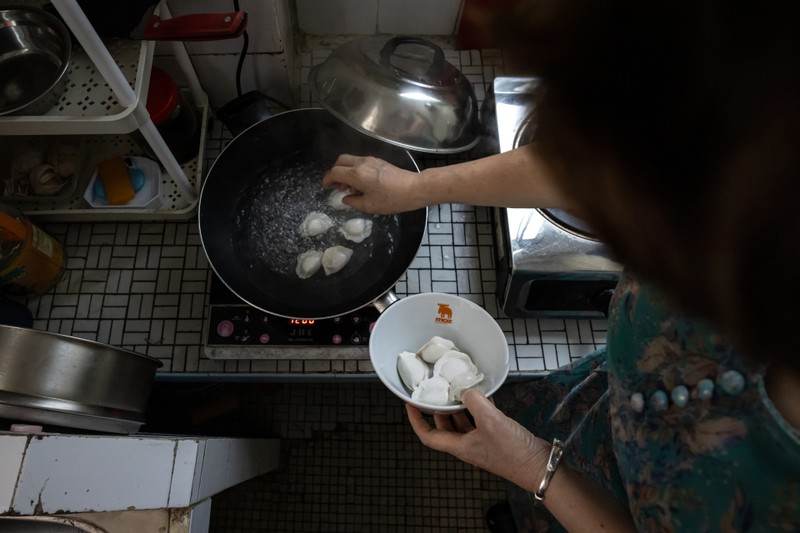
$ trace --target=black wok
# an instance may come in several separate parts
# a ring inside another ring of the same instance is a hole
[[[342,315],[382,299],[405,272],[419,249],[427,223],[427,208],[390,216],[371,215],[351,209],[338,212],[325,204],[329,192],[321,189],[322,176],[341,153],[376,156],[406,170],[419,171],[413,157],[405,150],[360,133],[321,109],[301,109],[278,114],[248,128],[227,145],[212,166],[201,191],[198,216],[202,245],[213,269],[227,287],[245,302],[265,312],[289,318],[321,319]],[[338,223],[353,217],[372,218],[373,232],[362,244],[346,241],[335,226],[322,237],[303,237],[297,228],[311,210],[326,212]],[[341,271],[326,277],[322,269],[309,279],[301,279],[294,273],[298,254],[310,249],[322,250],[332,245],[343,245],[354,250],[351,259]]]

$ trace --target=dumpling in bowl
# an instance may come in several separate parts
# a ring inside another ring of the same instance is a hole
[[[331,275],[341,270],[346,265],[353,253],[353,250],[342,246],[334,246],[326,249],[322,257],[321,262],[326,275]]]
[[[449,389],[450,385],[445,379],[439,376],[433,376],[420,382],[416,389],[415,388],[410,397],[414,400],[435,405],[447,405],[450,401]]]
[[[351,209],[351,207],[341,201],[345,196],[349,196],[355,192],[351,189],[348,188],[343,190],[335,189],[330,193],[327,200],[327,204],[334,209],[338,210]]]
[[[439,336],[433,336],[427,343],[416,352],[423,360],[434,365],[446,352],[456,349],[453,341]]]
[[[444,378],[450,383],[456,378],[463,374],[473,374],[477,375],[479,372],[469,356],[465,353],[455,350],[450,350],[437,360],[432,371],[435,375],[439,375]]]
[[[296,273],[299,278],[304,279],[311,277],[321,268],[323,253],[317,250],[310,250],[298,255],[297,260]]]
[[[484,379],[484,375],[480,373],[470,357],[465,353],[456,350],[452,350],[447,352],[435,362],[432,374],[442,377],[450,384],[449,397],[450,401],[461,401],[461,395],[465,390],[478,384]]]
[[[361,218],[352,218],[342,224],[339,229],[340,233],[348,240],[359,243],[370,236],[373,224],[372,220]]]
[[[320,235],[328,231],[334,224],[333,220],[327,215],[323,213],[314,211],[308,214],[300,226],[300,231],[304,236],[309,237]]]
[[[404,351],[399,354],[397,362],[397,371],[402,381],[409,391],[414,391],[422,381],[431,377],[431,368],[424,362],[413,352]]]

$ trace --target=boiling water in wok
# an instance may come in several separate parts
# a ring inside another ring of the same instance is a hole
[[[284,283],[299,289],[339,290],[343,280],[373,275],[369,272],[380,272],[390,264],[390,259],[397,248],[400,225],[398,217],[367,214],[353,209],[335,210],[326,203],[331,191],[321,189],[322,176],[331,166],[335,156],[325,157],[305,151],[300,151],[273,161],[261,171],[242,193],[236,211],[233,247],[252,283],[259,285],[268,279],[274,280],[276,275],[285,277]],[[328,277],[321,270],[309,279],[300,280],[295,273],[298,255],[312,249],[322,251],[337,244],[353,249],[353,255],[343,270]],[[346,220],[357,217],[373,220],[372,235],[360,243],[349,241],[337,230]],[[326,213],[336,225],[321,236],[304,237],[298,229],[306,216],[313,211]]]
[[[342,153],[378,157],[408,171],[419,171],[418,167],[407,151],[364,135],[320,109],[303,109],[284,112],[257,123],[238,135],[221,153],[210,170],[201,190],[198,213],[201,240],[211,266],[227,287],[245,302],[268,313],[286,317],[322,319],[338,316],[372,303],[392,289],[408,268],[420,247],[427,223],[427,208],[390,216],[370,215],[354,210],[337,211],[326,204],[330,191],[321,189],[322,176]],[[373,220],[372,234],[360,244],[348,241],[334,228],[319,238],[305,238],[299,231],[300,222],[313,210],[324,212],[339,224],[350,218],[361,217]],[[297,256],[313,248],[320,251],[337,244],[353,249],[353,255],[343,269],[329,276],[320,271],[306,280],[296,276]]]

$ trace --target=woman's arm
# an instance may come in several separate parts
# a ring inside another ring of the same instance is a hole
[[[531,147],[523,147],[511,151],[467,162],[426,169],[419,173],[405,171],[376,158],[345,155],[340,156],[333,167],[323,178],[323,188],[350,187],[361,194],[346,197],[345,203],[361,211],[385,214],[407,211],[439,203],[457,203],[475,205],[513,207],[569,207],[553,185],[553,179],[542,160]]]
[[[437,450],[449,453],[466,462],[500,476],[533,493],[537,490],[544,474],[551,444],[533,435],[519,424],[504,415],[481,392],[470,390],[463,394],[462,400],[474,419],[474,426],[463,411],[452,416],[434,415],[436,428],[430,426],[419,410],[407,404],[407,411],[411,425],[423,444]],[[542,503],[567,530],[576,532],[591,531],[622,532],[635,530],[630,512],[609,493],[578,472],[572,471],[562,463],[556,470]]]

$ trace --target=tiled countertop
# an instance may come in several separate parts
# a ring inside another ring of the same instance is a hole
[[[214,360],[205,357],[203,347],[211,271],[201,244],[196,220],[172,222],[112,223],[45,223],[44,228],[65,244],[68,260],[67,273],[52,293],[26,301],[36,320],[33,327],[111,344],[155,357],[164,362],[158,376],[162,379],[274,379],[375,377],[365,348],[363,355],[348,359],[326,357],[295,359]],[[488,208],[446,204],[430,208],[428,231],[415,260],[394,289],[399,297],[429,291],[454,293],[477,302],[496,318],[509,341],[512,375],[540,374],[554,369],[605,344],[607,321],[578,319],[513,319],[501,315],[494,293],[493,239]],[[483,99],[483,88],[502,71],[496,56],[488,53],[446,51],[446,59],[455,64],[474,82],[479,99]],[[209,167],[229,138],[218,123],[214,123],[208,136],[205,168]],[[421,166],[447,164],[447,158],[423,158]],[[305,67],[325,56],[304,53]],[[307,88],[301,87],[300,103],[310,104]]]

